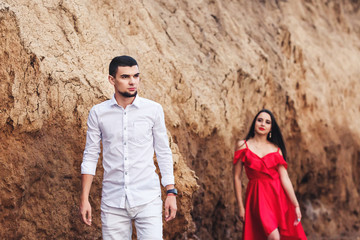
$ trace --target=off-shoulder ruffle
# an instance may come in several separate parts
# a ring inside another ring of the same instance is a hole
[[[261,158],[259,157],[248,149],[249,148],[246,148],[235,151],[233,161],[234,166],[239,160],[240,160],[248,167],[258,171],[267,172],[267,169],[269,169],[279,166],[277,165],[282,165],[287,169],[288,166],[287,163],[279,152],[276,152],[270,153]],[[252,154],[257,157],[259,161],[255,161],[250,156],[250,158],[245,156],[248,154]]]
[[[235,151],[233,161],[234,166],[238,161],[240,158],[242,162],[245,162],[245,157],[247,148],[243,148],[245,149],[242,149]]]

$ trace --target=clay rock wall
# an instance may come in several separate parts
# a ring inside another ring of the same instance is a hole
[[[85,140],[87,114],[91,106],[111,97],[113,90],[107,80],[107,66],[114,56],[128,54],[138,59],[142,76],[141,95],[163,104],[173,152],[177,185],[181,193],[178,199],[179,213],[176,220],[164,226],[164,239],[240,239],[242,227],[238,219],[232,182],[232,153],[235,139],[244,137],[252,119],[258,110],[265,107],[273,111],[283,131],[289,154],[289,172],[303,210],[303,224],[308,235],[314,238],[340,236],[354,236],[359,233],[360,151],[360,97],[359,64],[360,54],[360,17],[358,1],[204,1],[116,1],[52,0],[48,1],[4,0],[0,2],[0,91],[1,107],[0,206],[1,222],[0,238],[6,239],[101,239],[101,232],[99,208],[101,188],[101,159],[91,193],[94,212],[94,224],[90,229],[80,222],[77,213],[80,184],[80,166]]]

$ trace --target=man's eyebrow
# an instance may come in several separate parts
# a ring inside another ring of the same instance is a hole
[[[131,76],[131,74],[123,74],[120,76],[127,77]],[[140,73],[137,73],[132,76],[140,75]]]

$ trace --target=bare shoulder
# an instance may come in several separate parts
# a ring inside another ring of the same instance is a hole
[[[269,147],[270,148],[269,151],[271,148],[271,152],[272,151],[276,152],[274,151],[279,151],[279,152],[282,156],[282,152],[280,148],[280,147],[275,144],[271,142],[267,142],[270,144]]]
[[[246,148],[245,140],[237,140],[235,144],[235,151],[236,151]]]
[[[273,143],[271,143],[274,150],[272,151],[278,151],[281,156],[283,156],[283,155],[282,151],[280,147]]]

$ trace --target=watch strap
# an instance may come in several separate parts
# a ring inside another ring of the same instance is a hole
[[[175,189],[170,189],[166,191],[167,194],[171,194],[170,193],[177,195],[178,194],[177,189],[173,188]]]

